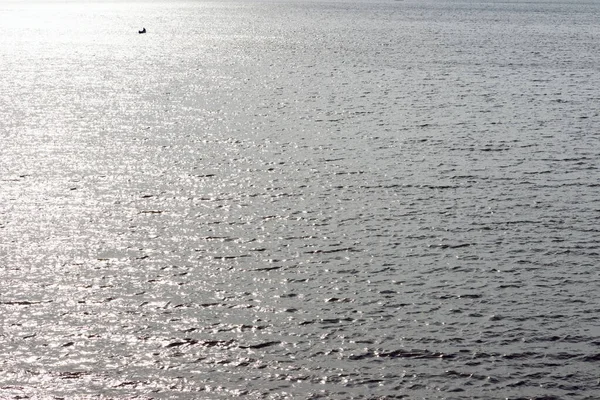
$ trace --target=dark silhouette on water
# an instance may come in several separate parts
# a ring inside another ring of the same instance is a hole
[[[140,34],[142,34],[146,33],[146,31],[145,27],[141,30],[137,32]]]

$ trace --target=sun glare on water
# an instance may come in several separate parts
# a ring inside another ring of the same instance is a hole
[[[118,13],[114,12],[124,7],[129,7],[131,3],[75,1],[37,1],[33,2],[9,1],[0,1],[0,32],[2,37],[0,41],[8,43],[23,42],[36,43],[41,45],[55,43],[96,41],[101,35],[117,33],[121,30],[125,33],[137,29],[138,24],[132,17],[132,21],[124,21],[122,16],[136,13]]]

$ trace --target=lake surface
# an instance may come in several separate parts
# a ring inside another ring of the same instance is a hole
[[[580,1],[267,1],[0,2],[0,398],[223,399],[235,397],[253,399],[600,399],[600,30],[600,3]]]

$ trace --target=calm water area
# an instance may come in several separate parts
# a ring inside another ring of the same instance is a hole
[[[67,1],[0,1],[0,399],[548,399],[600,400],[600,1],[385,0]]]

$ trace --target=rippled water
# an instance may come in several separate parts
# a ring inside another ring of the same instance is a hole
[[[599,253],[600,224],[600,4],[593,2],[394,1],[257,1],[209,2],[0,2],[0,19],[0,398],[88,398],[193,399],[248,398],[599,399],[600,393]]]

